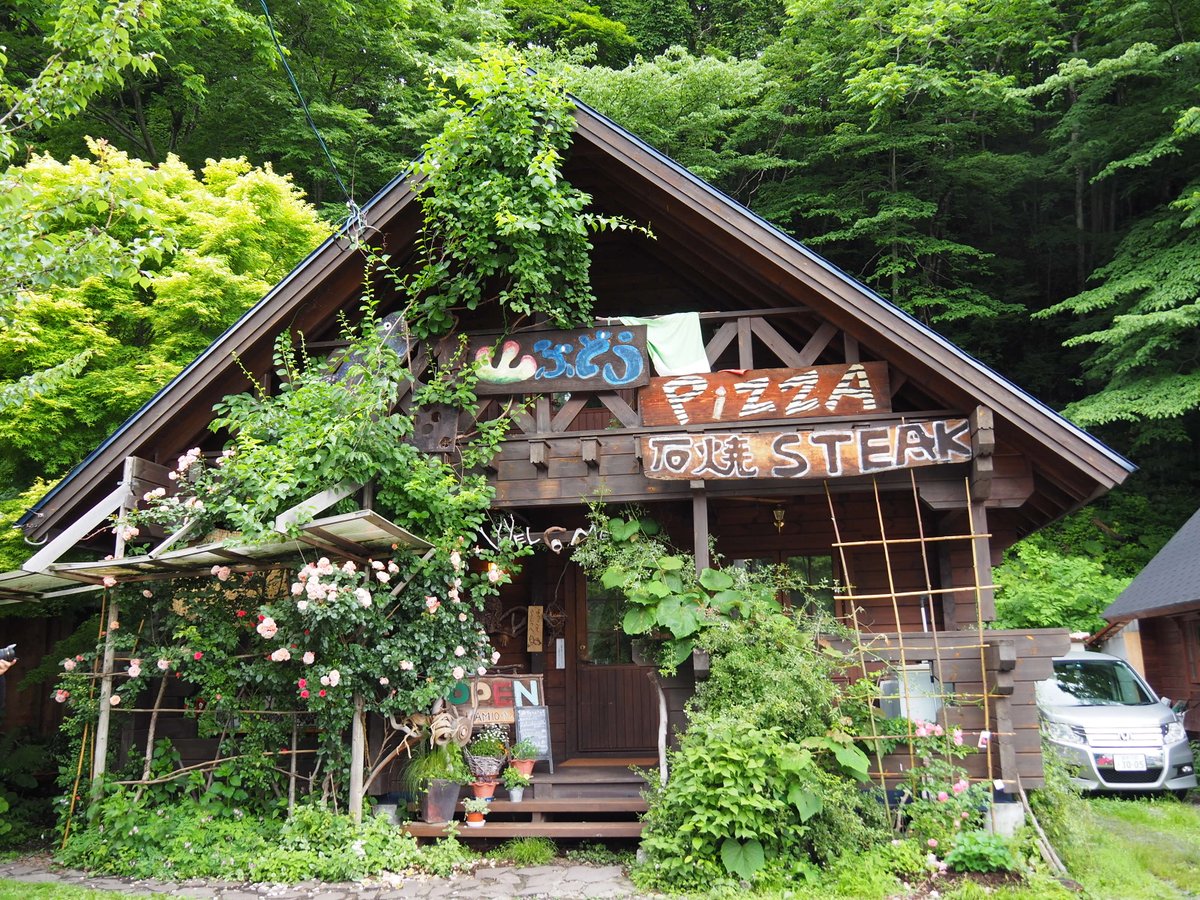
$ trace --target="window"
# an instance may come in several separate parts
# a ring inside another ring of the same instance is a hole
[[[730,560],[730,564],[753,573],[759,570],[781,565],[801,575],[805,583],[812,585],[824,582],[824,586],[815,588],[808,592],[790,591],[788,599],[793,607],[802,608],[810,612],[823,612],[831,616],[835,615],[833,562],[831,556],[790,556],[780,552],[760,557]]]
[[[586,662],[596,665],[613,665],[632,664],[632,638],[624,633],[621,620],[624,596],[617,588],[606,589],[598,582],[588,578],[586,585]]]

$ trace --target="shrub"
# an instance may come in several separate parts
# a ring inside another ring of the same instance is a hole
[[[958,835],[954,842],[953,848],[945,857],[945,861],[950,868],[959,872],[990,872],[1013,871],[1017,869],[1017,862],[1006,840],[999,835],[983,831],[972,831]]]
[[[531,866],[546,865],[556,858],[558,850],[553,841],[544,837],[528,837],[509,840],[487,854],[490,859],[510,861],[519,866]]]

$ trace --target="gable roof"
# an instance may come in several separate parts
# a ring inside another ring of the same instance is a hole
[[[724,269],[735,269],[753,281],[769,304],[783,307],[800,303],[922,380],[939,386],[938,398],[957,408],[991,407],[998,421],[1032,458],[1056,470],[1056,497],[1038,517],[1043,522],[1074,509],[1121,483],[1135,467],[1127,460],[988,367],[794,239],[591,108],[576,100],[576,132],[569,163],[601,185],[581,184],[597,201],[650,223],[681,268],[715,276]],[[275,335],[286,327],[307,331],[327,326],[358,295],[363,258],[340,237],[328,239],[132,416],[17,522],[31,539],[44,539],[111,486],[125,458],[156,445],[171,453],[193,440],[207,422],[209,409],[196,409],[201,397],[213,403],[226,393],[248,386],[234,359],[269,358]],[[409,246],[420,225],[420,211],[405,172],[383,188],[362,210],[368,230],[399,241],[392,253]]]
[[[1126,622],[1139,618],[1179,611],[1184,608],[1200,606],[1200,510],[1198,510],[1173,536],[1107,609],[1103,613],[1104,618],[1112,622]]]

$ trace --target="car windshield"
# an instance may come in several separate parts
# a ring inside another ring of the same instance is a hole
[[[1147,705],[1154,702],[1133,672],[1125,663],[1115,660],[1060,660],[1054,662],[1055,678],[1038,684],[1039,699],[1044,703],[1053,706],[1124,706]]]

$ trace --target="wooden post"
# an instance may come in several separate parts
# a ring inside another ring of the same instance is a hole
[[[106,759],[108,747],[113,679],[113,668],[115,652],[114,624],[119,622],[119,607],[114,597],[110,597],[107,614],[108,621],[105,625],[105,645],[102,659],[99,704],[92,769],[92,800],[101,800],[103,779],[106,769]]]
[[[694,540],[694,552],[698,574],[710,565],[709,551],[709,525],[707,496],[705,492],[703,480],[692,480],[690,484],[692,491],[692,501]]]
[[[363,778],[365,759],[365,725],[364,702],[362,695],[357,692],[354,696],[354,711],[351,726],[351,750],[349,796],[349,813],[354,823],[361,823],[363,802]]]

